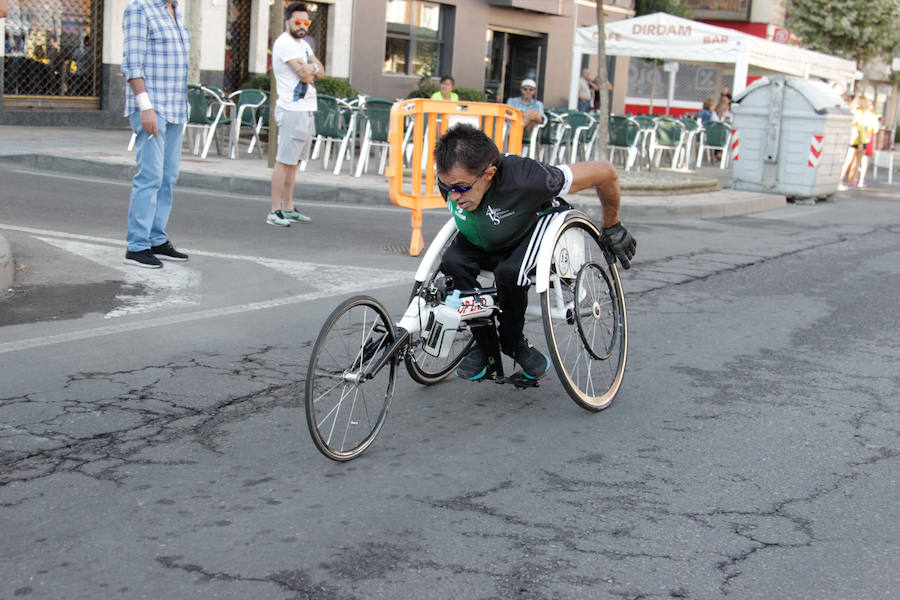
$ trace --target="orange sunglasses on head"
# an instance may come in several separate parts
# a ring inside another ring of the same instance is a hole
[[[296,25],[303,25],[308,26],[310,25],[312,21],[308,19],[294,19],[293,22]]]

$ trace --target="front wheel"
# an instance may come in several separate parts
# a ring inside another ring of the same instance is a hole
[[[542,318],[551,359],[562,384],[574,401],[587,410],[598,411],[610,405],[622,383],[627,355],[627,321],[621,282],[615,264],[608,264],[598,241],[601,232],[584,216],[571,216],[555,237],[549,288],[541,294]]]
[[[394,341],[396,336],[393,323],[385,308],[375,299],[365,296],[357,296],[344,301],[330,315],[323,326],[312,350],[307,375],[305,391],[305,404],[308,427],[316,447],[327,457],[337,461],[349,460],[361,454],[374,440],[385,421],[394,390],[396,375],[396,359],[392,356],[386,365],[369,380],[363,376],[371,366],[377,363]]]

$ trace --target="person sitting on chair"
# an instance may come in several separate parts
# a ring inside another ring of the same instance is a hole
[[[542,102],[535,98],[536,92],[536,82],[532,79],[524,79],[521,84],[521,96],[509,98],[506,103],[522,112],[524,130],[530,131],[533,126],[542,122],[544,117],[544,108]]]
[[[501,155],[493,141],[481,131],[467,124],[459,124],[449,129],[436,143],[434,151],[438,187],[460,232],[442,256],[441,271],[452,279],[455,289],[471,290],[477,287],[477,276],[482,269],[494,271],[499,309],[499,348],[516,361],[526,378],[537,379],[549,370],[549,359],[526,340],[523,331],[531,269],[535,266],[541,241],[552,213],[569,207],[557,196],[594,187],[602,205],[602,228],[601,245],[612,260],[618,259],[624,269],[629,269],[637,242],[619,221],[620,189],[615,168],[609,162],[589,162],[552,166],[514,155]],[[476,342],[457,369],[457,376],[473,381],[485,378],[495,370],[491,356],[491,332],[484,327],[473,327],[472,332]]]

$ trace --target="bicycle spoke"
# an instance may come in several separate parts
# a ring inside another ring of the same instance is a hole
[[[346,300],[334,310],[320,333],[312,352],[305,393],[308,425],[317,448],[328,457],[337,460],[347,460],[358,455],[371,443],[383,424],[393,394],[396,360],[388,360],[384,367],[367,379],[362,376],[381,360],[394,339],[393,324],[385,309],[373,299],[366,297],[357,297]],[[377,387],[379,392],[370,394]]]
[[[615,395],[621,382],[625,361],[625,324],[621,312],[625,307],[618,296],[617,273],[605,260],[605,256],[596,241],[599,237],[599,230],[583,216],[575,214],[558,232],[553,243],[565,245],[554,248],[553,256],[557,256],[564,248],[572,262],[566,268],[570,274],[575,269],[575,277],[555,279],[554,287],[542,294],[542,312],[552,360],[562,383],[571,397],[585,408],[596,410],[606,407]]]

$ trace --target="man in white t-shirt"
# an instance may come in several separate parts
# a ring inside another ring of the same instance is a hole
[[[278,146],[271,187],[272,208],[265,222],[273,225],[288,226],[293,222],[309,222],[309,218],[294,209],[293,192],[299,161],[308,160],[312,141],[315,136],[314,113],[317,109],[316,92],[313,80],[325,76],[323,64],[315,57],[310,45],[305,41],[311,22],[305,3],[295,2],[286,8],[285,31],[275,40],[272,50],[272,64],[273,74],[276,79],[277,99],[274,109],[274,118],[278,128]]]

